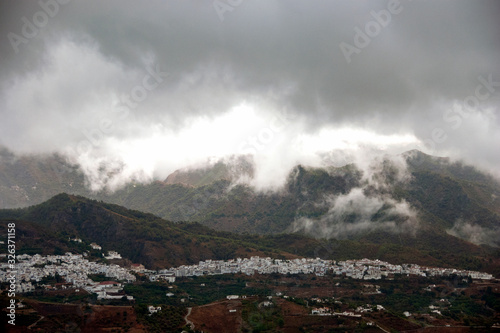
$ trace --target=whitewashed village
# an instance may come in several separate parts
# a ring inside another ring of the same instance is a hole
[[[57,286],[62,289],[74,288],[77,293],[81,288],[90,293],[96,293],[98,299],[120,299],[125,295],[121,293],[124,283],[133,283],[137,278],[127,269],[114,264],[109,265],[88,260],[81,254],[73,254],[68,252],[63,255],[55,255],[43,256],[36,254],[32,256],[25,254],[17,256],[17,262],[15,266],[15,270],[10,270],[10,265],[6,263],[2,263],[0,267],[0,278],[1,282],[7,282],[13,272],[16,276],[16,293],[24,293],[34,291],[36,285],[49,290],[57,287],[40,283],[46,277],[53,277],[57,274],[65,279],[66,283],[61,283]],[[103,274],[111,279],[109,281],[95,282],[87,276],[91,274]],[[127,299],[132,300],[133,296],[127,296]]]
[[[318,276],[332,275],[349,277],[353,279],[374,280],[385,278],[391,279],[395,274],[408,275],[415,275],[425,277],[455,275],[459,277],[486,280],[494,279],[493,275],[482,272],[447,268],[424,267],[414,264],[408,264],[396,265],[378,260],[367,259],[340,261],[306,258],[287,260],[257,257],[241,258],[226,260],[209,260],[201,261],[196,265],[184,265],[173,268],[161,270],[148,270],[141,264],[133,264],[127,268],[114,264],[106,264],[87,260],[88,254],[73,254],[68,252],[63,255],[53,255],[43,256],[38,254],[32,255],[25,254],[16,256],[15,271],[6,263],[0,263],[0,282],[7,282],[13,272],[16,276],[16,293],[34,292],[36,286],[49,289],[55,286],[40,284],[43,278],[58,275],[64,278],[66,282],[58,286],[65,289],[73,288],[77,291],[83,289],[90,293],[96,293],[98,299],[124,299],[133,300],[132,296],[125,295],[123,291],[124,284],[133,283],[136,279],[136,273],[145,274],[151,282],[162,280],[173,284],[176,278],[207,275],[232,274],[242,273],[247,275],[262,274],[314,274]],[[92,274],[102,274],[109,277],[109,281],[96,282],[88,277]],[[108,260],[121,259],[121,255],[115,251],[109,251],[107,255],[102,256]],[[103,249],[98,245],[92,242],[91,247],[96,250]]]
[[[273,259],[269,257],[265,258],[255,256],[250,258],[239,258],[226,261],[218,260],[212,260],[200,261],[198,265],[185,265],[175,268],[158,272],[147,271],[151,279],[208,275],[244,273],[248,275],[259,274],[314,274],[318,276],[323,276],[329,273],[336,275],[343,275],[354,279],[375,280],[380,279],[384,276],[389,278],[395,274],[427,276],[449,276],[454,274],[461,277],[468,277],[485,280],[493,279],[493,275],[481,272],[448,268],[425,267],[413,264],[394,265],[383,261],[367,259],[340,261],[306,258],[289,260]]]

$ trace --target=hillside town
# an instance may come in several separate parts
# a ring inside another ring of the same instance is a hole
[[[63,287],[81,288],[90,293],[96,293],[99,299],[116,299],[127,295],[122,292],[123,284],[135,282],[137,273],[146,275],[151,281],[163,280],[171,283],[175,282],[176,278],[207,275],[232,274],[242,273],[247,275],[262,274],[314,274],[320,277],[328,274],[366,280],[391,279],[395,274],[420,276],[425,277],[455,275],[459,277],[486,280],[494,279],[491,274],[474,271],[445,268],[424,267],[414,264],[393,265],[384,261],[367,259],[340,261],[306,258],[287,260],[257,257],[232,259],[227,261],[219,260],[209,260],[201,261],[196,265],[184,265],[174,268],[156,271],[146,269],[140,264],[134,264],[128,269],[115,264],[106,264],[90,261],[81,254],[73,254],[69,252],[63,255],[55,255],[43,256],[36,254],[32,256],[27,254],[17,256],[17,262],[15,266],[16,282],[16,292],[21,293],[34,291],[36,285],[46,288],[54,288],[49,285],[40,285],[44,278],[58,275],[64,278],[66,282]],[[13,271],[7,263],[1,263],[0,268],[0,282],[6,282]],[[102,274],[110,278],[110,281],[95,282],[88,276],[92,274]],[[107,258],[121,258],[120,254],[111,250]]]
[[[9,264],[5,263],[0,263],[0,282],[7,282],[13,272],[16,276],[16,293],[23,293],[35,291],[35,285],[38,284],[47,289],[51,289],[55,286],[41,283],[45,277],[55,277],[57,273],[60,276],[67,282],[60,284],[60,288],[81,288],[88,292],[97,294],[98,299],[117,299],[126,296],[122,292],[123,283],[113,281],[106,281],[96,282],[90,279],[88,275],[95,274],[103,274],[111,279],[130,283],[134,282],[136,278],[129,270],[114,264],[109,265],[101,263],[90,261],[81,254],[73,254],[68,252],[63,255],[53,255],[43,256],[36,254],[32,256],[25,254],[16,256],[18,262],[15,265],[15,270],[11,270]],[[130,295],[127,299],[133,299]]]
[[[377,280],[383,277],[392,278],[395,274],[410,275],[416,275],[425,277],[436,276],[450,276],[455,274],[460,277],[467,277],[485,280],[493,279],[493,275],[481,272],[448,268],[425,267],[413,264],[394,265],[383,261],[367,259],[340,261],[306,258],[289,260],[273,259],[269,257],[265,258],[255,256],[250,258],[239,258],[226,261],[220,260],[212,260],[200,261],[198,265],[184,265],[174,268],[157,272],[151,271],[145,271],[152,280],[164,278],[180,277],[242,273],[247,275],[260,274],[314,274],[318,276],[323,276],[328,273],[339,276],[343,275],[354,279]]]

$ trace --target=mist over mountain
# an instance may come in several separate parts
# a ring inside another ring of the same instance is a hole
[[[17,245],[17,253],[61,254],[67,251],[79,252],[86,251],[99,258],[101,251],[93,251],[89,244],[94,242],[102,246],[103,251],[117,250],[127,262],[140,262],[151,268],[163,268],[193,263],[208,259],[230,259],[238,256],[247,257],[255,255],[279,258],[294,258],[298,256],[315,257],[338,260],[363,257],[387,260],[396,263],[412,262],[423,265],[453,267],[460,267],[466,269],[480,269],[500,275],[498,260],[498,250],[469,243],[435,229],[425,237],[417,237],[402,233],[396,237],[391,233],[381,231],[348,240],[319,240],[299,234],[261,235],[238,234],[216,231],[196,223],[179,222],[175,223],[162,219],[154,215],[103,202],[63,193],[52,198],[41,204],[21,209],[7,210],[0,210],[0,234],[7,234],[7,223],[16,223]],[[73,237],[83,239],[82,243],[70,241]]]
[[[231,3],[224,10],[209,1],[155,1],[145,6],[132,1],[90,2],[10,2],[1,5],[0,29],[5,37],[0,46],[0,208],[13,208],[38,204],[62,192],[98,199],[153,213],[173,221],[197,221],[218,230],[264,234],[296,232],[319,238],[350,239],[380,232],[397,236],[417,237],[429,227],[480,244],[498,246],[499,220],[500,77],[498,31],[499,1],[436,3],[425,1],[378,1],[305,3],[300,1]]]
[[[499,3],[495,1],[440,3],[401,0],[396,6],[386,1],[348,1],[309,3],[298,1],[254,1],[243,4],[237,1],[223,10],[214,2],[185,1],[154,1],[145,6],[130,0],[53,3],[48,7],[40,2],[18,1],[2,3],[0,25],[3,38],[0,48],[0,144],[19,154],[58,154],[79,165],[93,191],[115,190],[132,181],[143,183],[165,178],[177,170],[242,155],[252,155],[256,167],[252,179],[255,186],[264,190],[284,186],[290,169],[299,164],[315,167],[360,162],[381,154],[396,154],[412,149],[463,160],[498,176],[500,132],[499,112],[500,90],[498,23]],[[47,22],[37,22],[47,16]]]
[[[0,2],[0,237],[4,242],[15,223],[15,255],[79,253],[91,260],[108,261],[91,243],[96,241],[104,251],[119,251],[123,268],[137,262],[153,269],[197,263],[201,260],[258,257],[275,258],[270,276],[187,276],[169,284],[141,275],[123,291],[134,298],[135,309],[109,308],[106,303],[129,306],[129,297],[107,295],[108,281],[98,295],[84,296],[92,281],[74,283],[80,291],[59,287],[63,274],[22,286],[22,279],[43,268],[38,257],[33,258],[34,269],[16,279],[17,314],[10,291],[14,285],[5,274],[0,302],[8,313],[0,324],[17,316],[19,330],[72,331],[190,331],[220,332],[252,331],[411,330],[498,327],[500,309],[498,288],[500,264],[500,1],[362,0],[311,1],[297,0],[153,0],[145,2],[134,0],[17,0]],[[375,267],[376,275],[364,260],[325,273],[320,260],[305,260],[295,266],[317,267],[316,274],[283,274],[280,259],[319,258],[336,260],[375,258],[396,264],[409,263],[402,271]],[[413,276],[421,270],[410,264],[452,268],[434,276]],[[35,314],[29,303],[21,310],[23,296],[37,297]],[[354,277],[387,279],[372,287]],[[454,268],[492,273],[497,278],[482,282],[492,276],[479,273],[458,273]],[[38,304],[55,299],[75,304]],[[35,285],[33,296],[18,293]],[[221,301],[225,295],[249,296]],[[111,278],[95,273],[94,281]],[[216,272],[195,269],[195,275]]]
[[[479,171],[471,166],[444,158],[430,156],[417,151],[409,151],[403,154],[381,156],[363,164],[348,164],[343,166],[313,167],[298,165],[289,170],[285,185],[271,190],[261,190],[253,185],[254,165],[250,156],[217,161],[176,171],[165,179],[148,183],[132,182],[115,191],[92,192],[82,171],[76,166],[69,164],[58,155],[15,157],[4,150],[0,164],[1,208],[23,207],[41,202],[60,192],[69,192],[123,205],[127,207],[152,213],[172,221],[195,221],[220,231],[263,234],[300,233],[317,238],[336,239],[355,239],[379,232],[416,237],[427,232],[446,233],[477,244],[500,246],[500,184],[494,177]]]
[[[23,207],[40,203],[61,192],[66,192],[86,194],[90,193],[85,177],[79,166],[69,163],[66,157],[56,154],[16,154],[0,146],[0,208],[10,208]]]
[[[212,161],[199,167],[193,166],[179,170],[177,170],[168,176],[164,181],[165,184],[180,184],[188,186],[198,187],[211,184],[215,181],[221,180],[225,180],[233,182],[248,180],[252,179],[254,175],[254,165],[250,156],[240,156],[222,160]]]

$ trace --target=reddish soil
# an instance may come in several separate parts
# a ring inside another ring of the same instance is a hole
[[[136,315],[134,309],[129,306],[91,306],[92,312],[87,318],[85,322],[85,326],[81,332],[96,332],[95,329],[99,328],[106,332],[112,331],[112,324],[120,324],[115,328],[119,330],[126,326],[130,327],[129,331],[134,333],[145,332],[143,326],[138,324]]]
[[[242,322],[241,315],[241,302],[236,300],[229,301],[223,301],[193,308],[191,314],[188,318],[190,320],[194,323],[196,330],[201,330],[205,332],[224,333],[232,333],[237,332],[240,330]],[[237,312],[228,312],[234,308]]]
[[[125,332],[128,327],[130,333],[139,333],[146,332],[143,326],[137,323],[137,318],[134,309],[129,306],[95,306],[85,307],[80,305],[51,303],[39,302],[30,300],[25,302],[37,311],[38,315],[43,318],[32,327],[32,330],[58,331],[66,331],[80,327],[82,333],[90,333],[109,332],[114,329],[119,332]]]
[[[291,333],[299,333],[301,328],[314,332],[325,333],[332,329],[337,329],[342,326],[348,331],[355,329],[364,321],[362,318],[357,318],[330,316],[324,316],[310,315],[309,310],[302,306],[296,304],[285,299],[273,298],[277,305],[281,310],[285,325],[281,328],[276,328],[276,332]],[[242,326],[241,311],[242,305],[240,301],[221,301],[210,304],[193,308],[191,314],[188,319],[194,323],[196,330],[201,330],[208,333],[222,332],[223,333],[241,332]],[[362,332],[383,332],[375,326],[364,328]],[[237,309],[234,313],[229,312],[230,309]]]
[[[283,299],[277,298],[275,300],[278,306],[282,308],[282,313],[286,316],[288,316],[307,315],[308,313],[307,309],[297,304]]]
[[[389,331],[393,330],[402,331],[407,331],[419,329],[422,327],[407,320],[402,319],[391,314],[386,312],[380,314],[374,315],[372,320],[381,327]]]
[[[361,318],[354,318],[330,316],[302,315],[284,316],[285,325],[283,329],[283,333],[299,333],[301,328],[305,329],[308,331],[322,333],[327,333],[332,329],[345,328],[346,331],[352,331],[358,326],[361,321]],[[382,331],[376,327],[363,330],[363,332],[380,332]]]
[[[81,316],[83,313],[79,305],[70,304],[50,303],[31,301],[26,300],[25,302],[31,306],[41,315],[45,316],[56,315],[76,315]]]

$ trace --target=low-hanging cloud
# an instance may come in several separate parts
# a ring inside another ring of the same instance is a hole
[[[497,14],[500,8],[497,1],[442,3],[401,0],[401,10],[348,64],[339,45],[344,42],[353,43],[358,27],[364,29],[375,13],[388,9],[388,1],[346,1],[309,4],[301,1],[247,1],[225,13],[223,21],[211,2],[187,1],[152,1],[145,4],[129,1],[71,1],[44,0],[7,2],[0,4],[0,63],[0,144],[18,153],[65,153],[70,160],[80,164],[92,189],[115,189],[132,180],[144,182],[164,178],[173,171],[215,159],[251,154],[256,166],[251,185],[259,189],[282,187],[291,168],[298,163],[314,166],[343,165],[350,161],[362,162],[376,155],[397,153],[414,148],[470,161],[486,170],[498,173],[500,76]],[[25,37],[28,24],[36,27],[36,34]],[[12,33],[25,39],[13,46]],[[47,13],[49,2],[53,12]]]
[[[316,205],[327,207],[328,211],[319,218],[300,217],[295,220],[291,228],[293,232],[301,231],[318,238],[327,238],[343,239],[375,231],[381,231],[414,235],[418,229],[417,212],[404,200],[395,200],[390,193],[390,188],[396,184],[409,181],[409,175],[406,168],[406,164],[401,164],[401,156],[387,157],[383,160],[374,159],[362,173],[361,186],[353,188],[346,194],[328,195]]]
[[[500,228],[488,228],[460,219],[458,219],[455,223],[452,228],[448,229],[447,232],[449,234],[456,237],[461,238],[470,242],[477,245],[484,245],[484,244],[496,247],[500,247]]]

